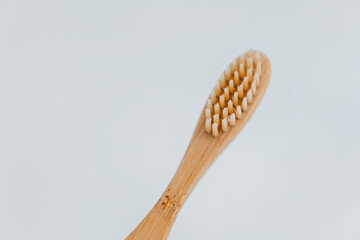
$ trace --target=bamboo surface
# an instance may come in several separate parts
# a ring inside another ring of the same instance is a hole
[[[205,132],[205,118],[204,111],[202,111],[193,135],[182,161],[175,174],[162,196],[148,214],[125,240],[163,240],[167,239],[172,226],[179,211],[197,183],[217,157],[234,138],[237,134],[244,126],[250,118],[261,100],[269,83],[271,68],[269,60],[265,55],[261,53],[261,61],[262,69],[260,79],[260,86],[257,90],[252,102],[247,111],[243,114],[241,119],[236,122],[236,125],[228,129],[227,132],[219,134],[216,138]]]

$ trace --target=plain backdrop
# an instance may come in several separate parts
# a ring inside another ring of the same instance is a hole
[[[206,99],[220,74],[231,60],[251,48],[258,49],[268,55],[272,64],[271,81],[263,100],[249,123],[206,173],[180,212],[169,237],[173,240],[192,239],[265,239],[284,240],[323,239],[360,240],[360,93],[360,13],[359,1],[157,1],[56,1],[38,0],[28,1],[0,0],[0,240],[86,240],[125,239],[157,201],[180,163]]]

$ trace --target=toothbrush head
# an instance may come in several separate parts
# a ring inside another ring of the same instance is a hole
[[[205,108],[205,131],[215,137],[222,133],[227,132],[230,128],[235,126],[252,105],[253,101],[257,96],[257,93],[263,82],[264,77],[262,73],[265,66],[266,73],[270,74],[270,64],[266,56],[258,51],[251,50],[234,59],[221,75],[210,95]]]

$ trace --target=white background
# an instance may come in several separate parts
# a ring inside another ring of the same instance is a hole
[[[360,112],[360,70],[360,1],[182,1],[174,4],[169,1],[25,1],[0,0],[0,240],[124,239],[154,205],[170,180],[182,158],[206,99],[219,75],[233,58],[251,48],[258,49],[267,54],[272,64],[271,82],[261,104],[246,127],[206,173],[180,212],[169,239],[317,239],[360,239]]]

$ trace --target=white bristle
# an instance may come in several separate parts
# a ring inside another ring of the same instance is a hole
[[[206,119],[211,119],[212,115],[211,117],[211,110],[208,108],[207,107],[205,111],[206,117]]]
[[[232,100],[229,100],[228,103],[228,109],[230,114],[234,112],[233,105],[233,104]]]
[[[224,108],[222,112],[222,118],[226,118],[228,115],[228,108]]]
[[[226,80],[230,80],[231,78],[231,68],[232,67],[228,66],[225,71],[225,76]]]
[[[216,96],[219,96],[221,93],[221,89],[219,81],[218,81],[215,86],[215,90]]]
[[[235,91],[234,82],[232,79],[229,81],[229,89],[231,95],[234,91]]]
[[[256,87],[259,87],[260,85],[260,79],[259,74],[260,73],[256,72],[254,78],[255,83],[256,81]]]
[[[244,113],[247,109],[247,97],[243,98],[241,108],[242,106],[242,110]]]
[[[220,114],[220,108],[219,103],[216,103],[214,107],[214,113],[216,114]]]
[[[229,124],[232,126],[234,126],[236,123],[235,113],[232,113],[228,118]]]
[[[218,123],[213,123],[212,128],[212,133],[214,137],[217,137],[218,135]]]
[[[239,68],[239,72],[240,78],[243,78],[245,74],[245,70],[244,65],[245,64],[241,63]]]
[[[247,69],[247,73],[246,76],[250,78],[249,79],[250,83],[252,80],[252,69],[253,71],[252,67]]]
[[[214,105],[217,101],[215,90],[213,89],[211,92],[211,100]]]
[[[215,114],[214,116],[213,114],[213,119],[214,123],[219,123],[220,121],[219,114]]]
[[[238,71],[235,71],[234,74],[234,81],[235,85],[239,85],[240,83],[240,79]]]
[[[211,111],[212,113],[213,111],[213,105],[211,99],[208,99],[207,104],[207,109],[208,107]]]
[[[252,96],[253,98],[252,92],[250,89],[247,93],[247,101],[249,105],[252,101]]]
[[[236,61],[235,59],[231,64],[232,70],[232,72],[235,72],[237,70],[237,66]]]
[[[260,59],[260,52],[257,52],[256,50],[255,55],[255,62],[258,66],[258,64],[261,60]]]
[[[224,93],[225,99],[227,102],[230,98],[229,88],[227,86],[225,89],[224,87]]]
[[[219,81],[220,82],[220,86],[221,88],[225,88],[226,86],[226,82],[225,75],[223,74],[221,74]]]
[[[236,107],[238,104],[238,92],[235,92],[233,98],[233,102]]]
[[[253,60],[252,57],[248,57],[250,58],[247,58],[247,68],[252,68],[253,64]]]
[[[211,133],[211,119],[206,119],[205,128],[205,129],[207,133]]]
[[[246,91],[249,89],[249,79],[247,75],[246,77],[244,77],[243,81],[242,85],[243,83],[243,90]]]
[[[239,98],[243,98],[243,83],[241,83],[237,88],[237,90]]]
[[[259,62],[256,67],[256,72],[260,73],[261,71],[261,62]]]
[[[242,111],[240,106],[239,104],[236,108],[235,114],[236,112],[236,117],[237,119],[241,119],[242,113]]]
[[[253,95],[257,94],[256,93],[256,88],[257,90],[256,85],[256,83],[255,78],[251,85],[251,90]]]
[[[219,101],[220,107],[222,110],[225,106],[225,97],[223,93],[221,96],[220,94]]]
[[[222,120],[222,128],[223,132],[226,132],[227,131],[228,123],[227,117],[223,119]]]

